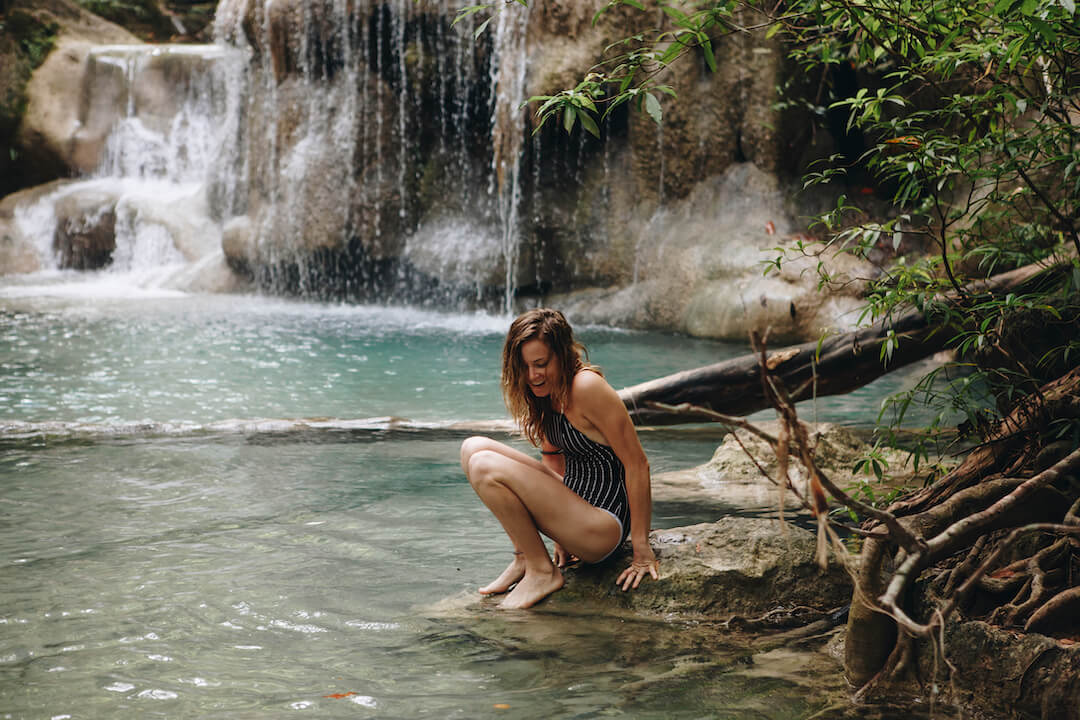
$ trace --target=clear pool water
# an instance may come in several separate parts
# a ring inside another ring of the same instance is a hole
[[[462,717],[804,718],[821,708],[820,689],[838,681],[797,655],[748,658],[747,651],[715,628],[675,619],[568,616],[546,609],[505,614],[469,598],[505,565],[507,544],[496,523],[476,499],[458,468],[459,423],[492,424],[505,420],[496,380],[506,317],[449,315],[405,309],[323,305],[256,297],[181,295],[58,275],[0,283],[0,717],[67,718]],[[743,353],[742,347],[665,335],[582,327],[579,334],[616,388]],[[710,458],[717,435],[673,429],[642,435],[655,472],[690,467]],[[872,421],[883,388],[817,406],[835,419]],[[655,528],[710,520],[710,509],[656,504]]]

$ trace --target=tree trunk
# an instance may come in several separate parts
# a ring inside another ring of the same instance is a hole
[[[793,401],[850,392],[891,371],[927,357],[946,347],[954,333],[949,327],[931,323],[922,312],[912,309],[894,318],[882,320],[866,328],[827,338],[820,343],[810,342],[772,351],[767,361],[774,374],[791,392]],[[747,415],[771,406],[761,386],[758,356],[753,353],[731,360],[671,375],[622,389],[619,393],[636,425],[669,425],[703,421],[701,415],[651,408],[648,403],[657,402],[672,405],[688,403],[728,415]],[[1072,265],[1067,262],[1049,266],[1034,264],[966,285],[966,294],[1017,292],[1030,284],[1053,279]],[[891,356],[883,363],[881,348],[891,337],[896,340]],[[956,303],[955,295],[942,298]]]

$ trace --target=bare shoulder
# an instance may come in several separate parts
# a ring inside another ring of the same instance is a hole
[[[575,374],[571,388],[571,404],[583,408],[593,408],[610,403],[614,400],[620,403],[617,392],[613,389],[603,376],[594,370],[584,369]]]

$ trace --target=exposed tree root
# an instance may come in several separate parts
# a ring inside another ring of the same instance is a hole
[[[1080,587],[1071,587],[1058,593],[1032,613],[1024,627],[1025,632],[1038,632],[1042,633],[1051,632],[1060,627],[1075,628],[1080,614]]]
[[[1080,365],[1016,405],[987,443],[971,452],[963,463],[939,482],[886,509],[870,505],[838,488],[818,465],[810,432],[795,412],[794,397],[773,372],[776,367],[760,338],[752,335],[762,392],[780,416],[781,428],[774,438],[748,423],[700,406],[650,404],[657,411],[706,418],[749,430],[767,442],[777,456],[777,473],[771,478],[755,457],[756,466],[785,493],[790,492],[817,518],[821,561],[831,545],[834,555],[852,574],[855,589],[848,619],[845,664],[849,679],[861,687],[858,698],[875,697],[905,676],[908,684],[916,673],[920,648],[929,648],[934,657],[926,685],[932,701],[941,689],[942,673],[950,683],[954,675],[945,648],[946,626],[961,608],[983,614],[994,624],[1045,632],[1070,625],[1069,619],[1080,616],[1080,588],[1072,587],[1074,558],[1080,545],[1080,449],[1043,453],[1039,433],[1052,419],[1080,416]],[[828,517],[829,498],[852,509],[867,521],[859,534],[865,539],[858,563],[851,558]],[[799,462],[805,471],[806,487],[795,487],[788,471],[791,462]],[[909,607],[915,588],[934,588],[922,607]],[[766,622],[765,617],[744,622]]]

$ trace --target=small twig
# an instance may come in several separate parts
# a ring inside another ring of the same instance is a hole
[[[645,402],[646,406],[654,409],[691,416],[701,416],[727,426],[741,428],[762,439],[775,449],[778,441],[776,437],[762,430],[748,421],[738,417],[723,414],[701,406],[685,403],[674,405],[653,401]]]

